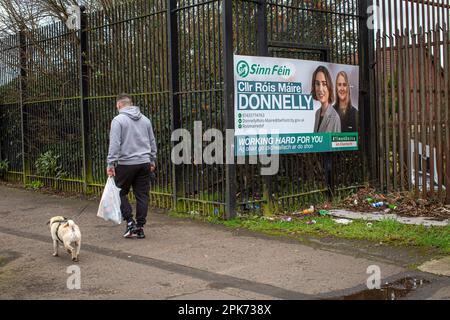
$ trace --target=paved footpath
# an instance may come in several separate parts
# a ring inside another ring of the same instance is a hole
[[[200,222],[170,217],[159,211],[151,211],[146,229],[146,240],[122,239],[123,225],[115,226],[96,217],[98,201],[41,193],[0,185],[0,299],[314,299],[339,297],[366,289],[367,267],[374,264],[380,267],[383,283],[410,276],[431,281],[426,285],[411,294],[407,298],[430,299],[450,299],[450,278],[413,270],[407,266],[416,265],[432,258],[432,253],[412,248],[398,248],[375,245],[369,242],[307,238],[303,242],[260,235],[243,230],[235,230]],[[68,268],[73,263],[65,252],[56,258],[52,256],[52,245],[47,222],[54,215],[72,217],[82,230],[82,245],[79,265],[81,274],[81,289],[67,289]]]

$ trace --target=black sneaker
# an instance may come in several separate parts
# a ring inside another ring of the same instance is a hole
[[[143,227],[137,227],[134,232],[134,233],[138,239],[144,239],[145,237],[144,230],[143,232]]]
[[[136,227],[134,221],[131,221],[127,223],[127,225],[125,233],[123,235],[124,238],[134,238],[136,237],[135,230],[136,232]]]

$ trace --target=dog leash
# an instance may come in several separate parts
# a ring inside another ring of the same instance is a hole
[[[81,209],[81,211],[74,217],[79,217],[83,212],[90,204],[88,204]]]

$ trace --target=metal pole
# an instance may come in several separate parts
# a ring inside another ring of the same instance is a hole
[[[80,6],[80,24],[79,37],[80,41],[79,52],[79,64],[80,108],[82,147],[82,156],[83,172],[82,170],[83,189],[84,193],[88,193],[89,186],[93,183],[92,170],[92,162],[89,134],[89,117],[88,102],[86,98],[89,94],[89,75],[88,77],[89,68],[87,63],[88,49],[88,43],[86,27],[87,27],[87,18],[85,13],[85,6]]]
[[[257,52],[258,56],[269,56],[268,47],[267,12],[266,0],[260,0],[257,5],[256,27],[257,35]],[[277,176],[275,175],[274,177],[267,175],[262,178],[264,182],[263,187],[264,197],[268,202],[266,209],[264,211],[269,211],[268,214],[271,214],[275,203],[273,199],[273,191],[272,187],[274,179],[276,184],[276,180]]]
[[[234,89],[233,80],[234,82],[233,73],[233,38],[232,15],[232,0],[223,0],[223,9],[222,20],[224,36],[224,93],[225,123],[226,129],[234,129]],[[235,217],[236,213],[236,170],[234,162],[232,163],[226,163],[226,174],[225,215],[227,219]],[[234,154],[233,155],[233,159],[235,159]]]
[[[26,90],[27,66],[27,47],[25,31],[21,30],[19,33],[19,44],[20,66],[20,96],[21,118],[21,128],[22,160],[23,182],[25,186],[27,181],[27,177],[29,174],[29,159],[26,153],[27,149],[25,135],[27,131],[27,114],[25,110]]]
[[[360,77],[361,81],[360,88],[360,106],[359,119],[361,136],[363,140],[361,145],[364,157],[364,164],[366,179],[368,170],[368,180],[372,180],[377,177],[376,166],[376,140],[375,123],[375,117],[373,105],[374,94],[374,81],[369,80],[374,78],[374,73],[373,64],[374,58],[373,54],[374,48],[374,42],[373,33],[369,31],[367,24],[367,16],[368,0],[359,0],[359,28],[360,36],[359,47],[360,57],[359,55]]]
[[[172,118],[171,125],[172,132],[181,127],[181,114],[179,96],[178,94],[179,90],[179,80],[178,33],[177,12],[176,14],[177,0],[168,0],[167,7],[168,57],[169,87],[169,100],[170,108],[172,111]],[[182,170],[181,165],[172,164],[172,180],[173,208],[176,210],[179,190],[181,190],[180,184],[182,183]],[[175,145],[175,142],[172,142],[172,149]]]
[[[267,18],[267,9],[266,0],[260,0],[257,6],[257,17],[256,21],[257,25],[257,40],[258,56],[269,56],[268,49],[268,41]]]

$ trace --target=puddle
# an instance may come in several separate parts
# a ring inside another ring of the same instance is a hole
[[[406,297],[407,295],[425,285],[430,283],[430,281],[422,279],[418,279],[407,277],[398,280],[394,282],[382,285],[380,289],[369,289],[365,290],[352,294],[335,298],[332,300],[396,300],[400,298]]]

